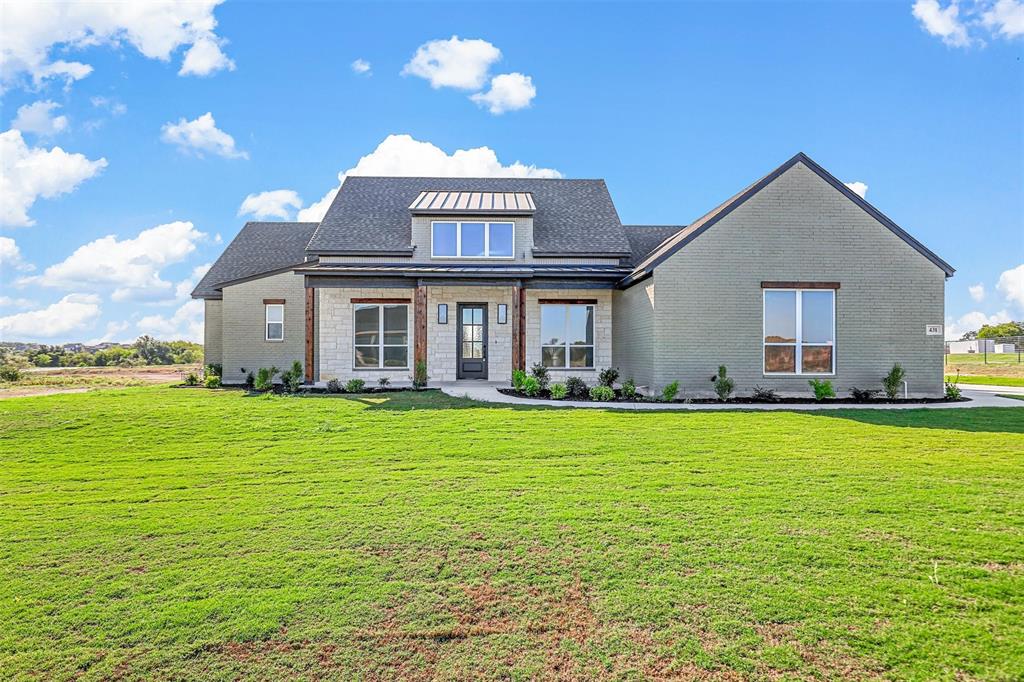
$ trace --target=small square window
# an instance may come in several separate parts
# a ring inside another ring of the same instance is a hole
[[[443,303],[440,304],[438,304],[437,311],[437,320],[438,324],[448,324],[448,305]]]
[[[498,324],[507,324],[507,304],[498,304],[497,311],[497,320]]]

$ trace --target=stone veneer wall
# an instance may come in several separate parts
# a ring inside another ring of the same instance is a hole
[[[380,377],[388,377],[395,385],[408,385],[411,381],[414,347],[414,288],[320,288],[317,295],[316,314],[319,319],[317,356],[319,368],[319,381],[324,382],[334,378],[344,382],[353,378],[364,379],[368,385],[374,385]],[[409,367],[400,369],[355,369],[353,349],[353,309],[352,298],[408,298]]]
[[[512,307],[513,287],[507,286],[429,286],[427,294],[428,344],[427,349],[428,374],[431,381],[456,381],[458,312],[457,303],[487,303],[487,343],[488,377],[490,381],[510,381],[512,368]],[[438,304],[448,304],[448,324],[438,324],[437,312]],[[508,305],[507,324],[498,324],[498,304]]]

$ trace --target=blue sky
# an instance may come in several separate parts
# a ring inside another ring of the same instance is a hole
[[[186,296],[196,278],[259,208],[272,219],[310,217],[347,169],[370,173],[534,173],[606,178],[624,223],[687,223],[801,150],[845,182],[865,183],[868,200],[952,264],[958,272],[947,284],[947,328],[954,334],[985,321],[1024,318],[1024,5],[1015,0],[952,4],[920,0],[913,3],[475,4],[182,3],[180,10],[126,19],[102,5],[4,7],[2,129],[3,183],[0,200],[0,339],[54,342],[133,338],[142,333],[197,339],[201,331],[201,306]]]

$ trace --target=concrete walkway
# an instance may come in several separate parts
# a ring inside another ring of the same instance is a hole
[[[985,407],[1024,407],[1024,401],[999,397],[990,389],[997,388],[998,392],[1024,395],[1024,387],[979,387],[987,390],[977,390],[961,385],[964,396],[972,399],[967,402],[944,403],[900,404],[757,404],[620,403],[616,402],[598,403],[592,402],[543,400],[519,398],[499,393],[497,388],[508,386],[505,382],[458,381],[436,384],[444,393],[456,397],[464,397],[481,402],[554,407],[572,407],[629,410],[822,410],[849,409],[955,409]]]

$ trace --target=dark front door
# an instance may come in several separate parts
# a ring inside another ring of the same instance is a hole
[[[457,311],[458,317],[457,352],[457,379],[488,379],[487,358],[487,304],[463,304],[459,303]]]

